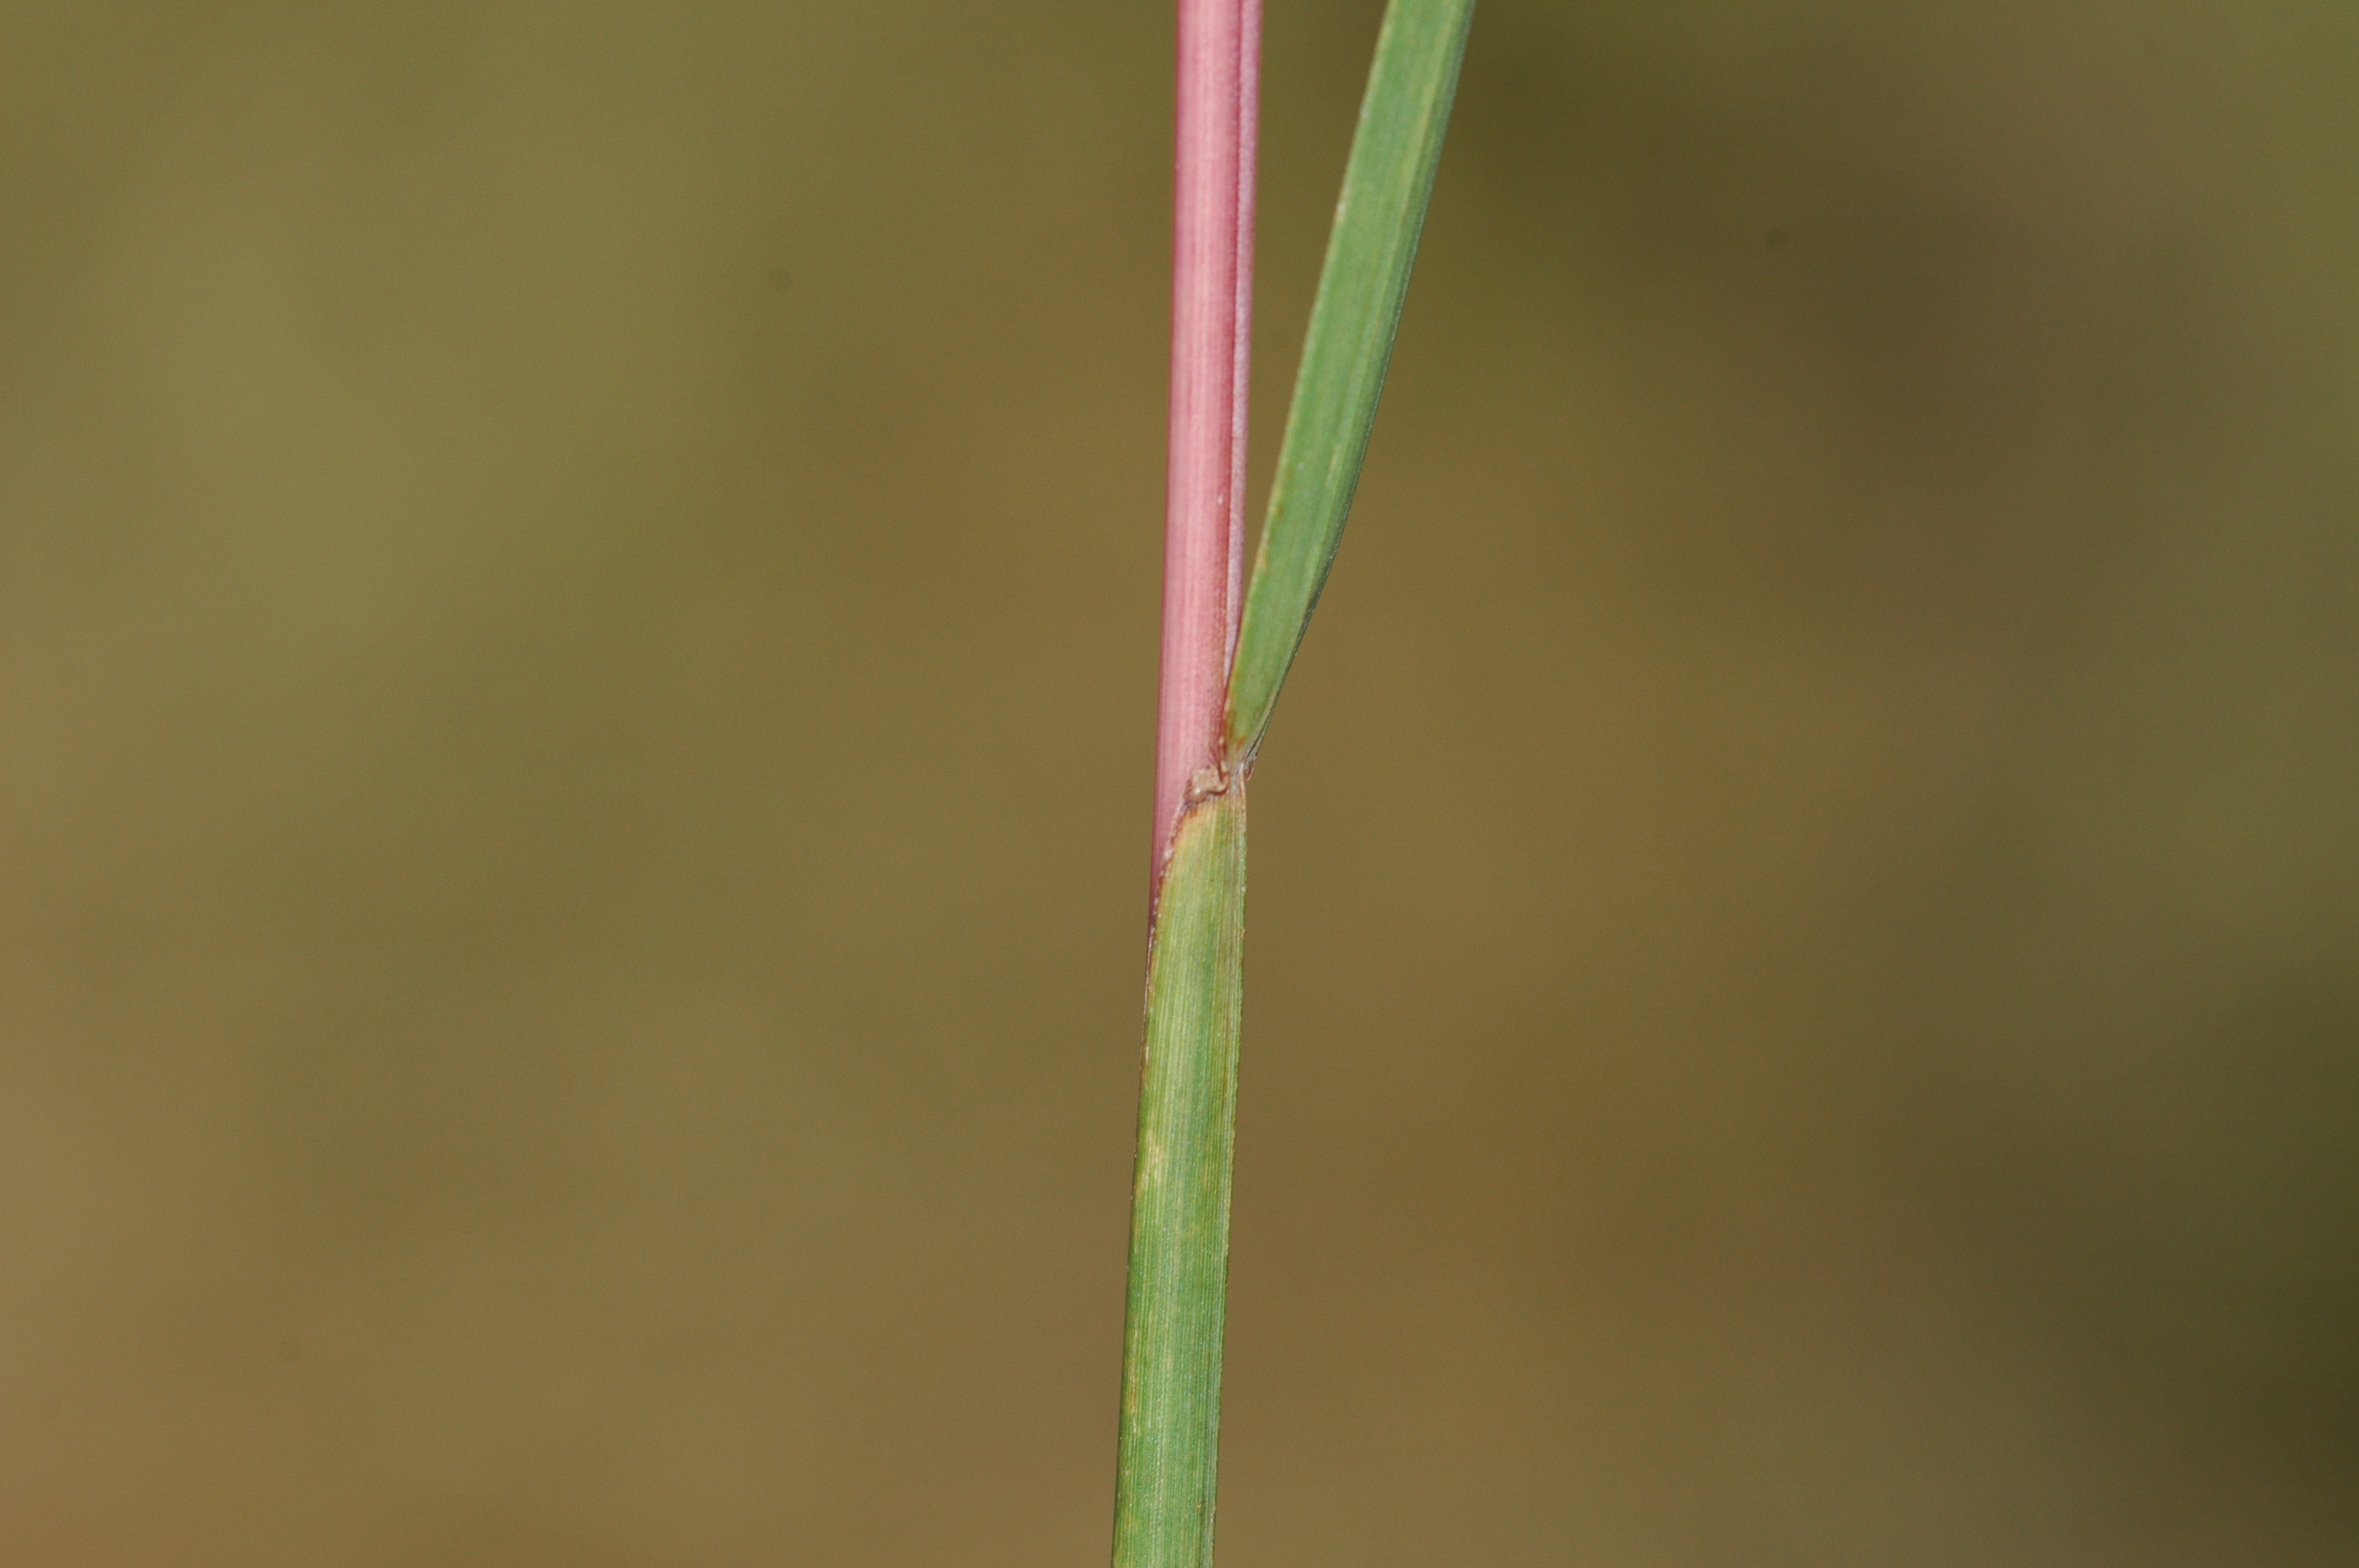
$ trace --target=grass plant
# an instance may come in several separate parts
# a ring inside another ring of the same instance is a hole
[[[1248,589],[1242,582],[1260,0],[1180,0],[1171,424],[1146,1033],[1127,1289],[1114,1560],[1117,1568],[1201,1568],[1212,1561],[1242,982],[1247,782],[1273,708],[1328,574],[1353,498],[1402,308],[1455,85],[1473,0],[1391,0],[1382,26],[1305,343],[1267,516]]]

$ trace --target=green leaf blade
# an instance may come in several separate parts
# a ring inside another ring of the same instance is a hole
[[[1402,310],[1455,88],[1474,0],[1392,0],[1382,27],[1307,336],[1269,509],[1247,595],[1228,693],[1226,736],[1230,758],[1249,766],[1332,566],[1357,482]]]

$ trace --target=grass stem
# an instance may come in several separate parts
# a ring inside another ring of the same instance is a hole
[[[1305,349],[1268,520],[1249,592],[1241,593],[1260,20],[1259,0],[1180,0],[1170,457],[1146,1040],[1134,1189],[1116,1494],[1114,1568],[1210,1568],[1213,1541],[1245,901],[1245,775],[1341,535],[1388,362],[1451,102],[1473,0],[1393,0],[1385,19]]]
[[[1183,0],[1180,10],[1171,389],[1161,672],[1158,709],[1154,882],[1158,888],[1190,790],[1219,777],[1223,769],[1223,721],[1228,671],[1242,608],[1243,505],[1250,339],[1254,182],[1250,166],[1256,139],[1259,16],[1253,0]]]

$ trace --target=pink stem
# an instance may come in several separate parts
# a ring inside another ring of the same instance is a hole
[[[1157,891],[1192,786],[1217,780],[1223,763],[1223,708],[1242,605],[1243,540],[1260,30],[1260,0],[1180,0],[1171,404],[1153,881]]]

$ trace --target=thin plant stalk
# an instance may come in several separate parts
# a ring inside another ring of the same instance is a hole
[[[1260,0],[1180,0],[1171,436],[1146,1031],[1126,1307],[1114,1549],[1114,1568],[1209,1568],[1212,1552],[1245,899],[1245,779],[1336,548],[1374,418],[1438,159],[1473,0],[1391,0],[1381,33],[1313,312],[1252,586],[1241,596]]]
[[[1170,438],[1150,920],[1148,1000],[1126,1306],[1114,1562],[1120,1568],[1209,1564],[1212,1550],[1241,976],[1245,797],[1227,777],[1224,735],[1227,674],[1239,632],[1243,546],[1259,21],[1256,0],[1180,0],[1179,18]]]
[[[1258,12],[1250,0],[1182,0],[1180,12],[1170,423],[1156,805],[1156,882],[1175,845],[1178,820],[1190,789],[1211,782],[1223,769],[1223,697],[1242,607],[1243,484],[1247,406],[1254,184],[1249,166],[1255,144],[1259,42]]]

